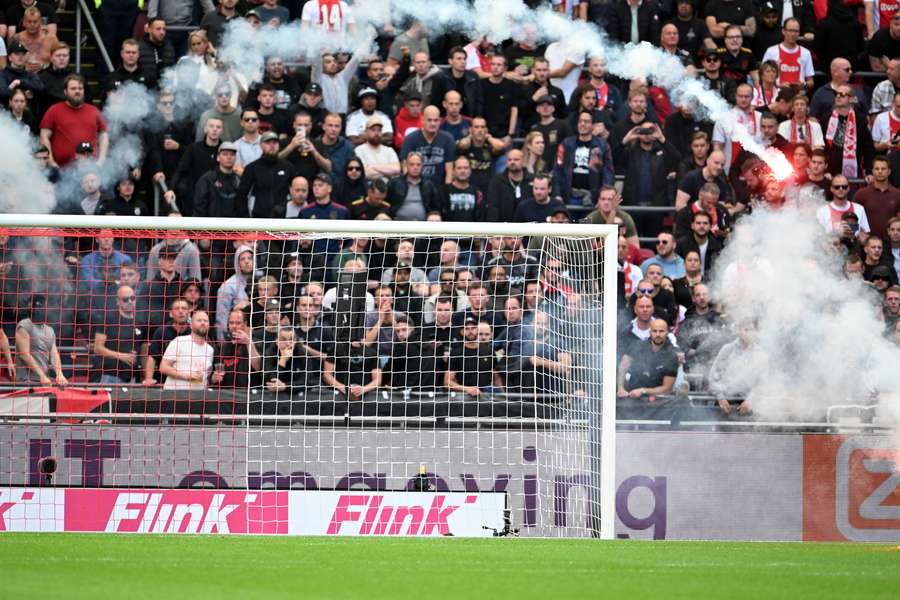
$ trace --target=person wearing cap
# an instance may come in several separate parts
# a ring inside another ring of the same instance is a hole
[[[298,218],[307,219],[332,220],[346,220],[351,218],[348,208],[332,200],[333,181],[331,176],[326,173],[319,173],[314,178],[312,183],[313,201],[308,203],[300,210]],[[341,241],[337,239],[320,239],[315,241],[314,248],[317,252],[325,252],[329,255],[334,255],[340,251]]]
[[[716,48],[704,48],[702,52],[702,65],[703,71],[700,76],[701,81],[705,80],[710,89],[716,92],[728,102],[733,103],[735,99],[736,84],[733,80],[727,77],[722,73],[722,63],[721,56]]]
[[[12,40],[7,49],[8,64],[0,73],[0,102],[3,106],[7,106],[10,94],[14,89],[21,89],[32,95],[44,91],[44,84],[37,74],[27,71],[27,49],[17,40]]]
[[[223,82],[216,86],[214,91],[215,99],[214,105],[203,112],[197,122],[195,134],[195,141],[201,141],[205,135],[205,126],[207,121],[212,118],[220,120],[222,124],[222,130],[221,137],[222,141],[235,141],[243,134],[241,118],[241,113],[233,103],[233,89],[229,83]]]
[[[348,115],[346,121],[345,134],[354,146],[359,146],[367,141],[367,132],[370,123],[376,120],[381,126],[382,144],[388,144],[393,134],[393,128],[390,118],[382,112],[376,109],[378,102],[378,93],[374,88],[361,88],[357,94],[360,108]]]
[[[405,95],[403,101],[403,105],[397,113],[394,119],[394,129],[393,144],[394,148],[402,148],[403,143],[407,134],[422,127],[422,97],[418,92],[412,91]]]
[[[238,201],[239,178],[235,171],[236,158],[238,149],[236,144],[232,142],[224,142],[218,146],[217,155],[217,167],[201,176],[196,184],[194,194],[194,215],[200,217],[208,217],[212,218],[225,217],[245,218],[249,216],[247,203]]]
[[[381,118],[373,116],[367,120],[364,135],[364,143],[357,146],[354,150],[355,155],[362,161],[365,171],[365,176],[369,179],[395,177],[401,173],[401,168],[399,158],[393,148],[383,143],[382,126]]]
[[[322,104],[322,88],[318,83],[312,82],[305,87],[302,95],[296,104],[292,105],[287,111],[293,116],[302,111],[307,113],[311,117],[312,129],[306,133],[310,139],[321,135],[322,131],[322,123],[328,111]]]
[[[271,130],[261,135],[260,142],[262,156],[245,167],[239,184],[237,201],[242,204],[248,203],[251,196],[255,199],[249,216],[255,218],[280,218],[284,216],[290,185],[295,175],[294,167],[286,160],[279,157],[279,136]]]
[[[101,165],[106,158],[109,144],[106,122],[98,109],[94,105],[84,103],[84,91],[85,81],[82,76],[73,74],[67,77],[65,83],[66,102],[56,103],[46,112],[41,122],[41,143],[51,149],[51,164],[61,167],[66,165],[74,159],[76,146],[81,141],[88,141],[97,151],[97,162]]]
[[[161,79],[163,71],[175,64],[177,55],[172,43],[167,37],[166,30],[167,21],[163,18],[151,14],[144,28],[145,34],[139,43],[139,65],[144,74],[147,86],[152,89],[157,87]],[[186,42],[186,31],[183,37]]]
[[[492,328],[490,323],[469,318],[464,322],[462,343],[453,344],[449,358],[449,362],[443,383],[450,392],[457,392],[476,398],[482,395],[503,391],[503,381],[497,366],[492,344]]]
[[[115,189],[116,193],[111,199],[101,202],[97,210],[97,214],[139,217],[152,215],[146,204],[146,203],[135,195],[135,181],[130,175],[119,180],[116,185]]]

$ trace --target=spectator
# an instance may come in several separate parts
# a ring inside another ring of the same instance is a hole
[[[719,187],[720,193],[718,201],[728,205],[734,201],[733,193],[724,176],[725,154],[719,150],[714,150],[708,157],[705,166],[701,169],[696,169],[689,172],[683,177],[677,191],[675,205],[676,210],[682,209],[695,199],[699,199],[699,192],[704,183],[714,183]]]
[[[391,205],[386,200],[388,190],[388,186],[384,180],[379,178],[369,182],[367,186],[367,190],[365,198],[355,200],[350,207],[353,219],[366,220],[374,220],[380,214],[390,214]]]
[[[892,260],[883,254],[883,241],[874,235],[867,238],[863,246],[863,278],[867,281],[873,282],[879,276],[892,285],[897,285],[897,278],[892,266]]]
[[[710,391],[718,397],[718,406],[725,415],[730,414],[733,410],[729,399],[746,395],[766,376],[768,360],[766,356],[759,348],[756,341],[758,326],[755,322],[747,320],[737,325],[737,339],[724,345],[719,351],[710,368],[708,375]],[[751,410],[749,399],[745,397],[738,405],[737,410],[739,414],[749,414]]]
[[[507,65],[506,58],[501,55],[493,55],[490,60],[490,76],[479,81],[483,104],[482,115],[485,119],[489,133],[502,141],[508,149],[512,144],[512,138],[516,135],[519,123],[519,109],[520,95],[519,86],[505,76]]]
[[[615,186],[602,186],[599,192],[596,208],[584,218],[583,222],[594,224],[615,224],[619,219],[624,229],[624,234],[629,245],[639,247],[638,232],[632,217],[620,207],[623,198],[616,190]]]
[[[720,45],[728,43],[727,37],[729,27],[736,27],[737,31],[731,34],[739,33],[741,37],[753,38],[756,31],[756,23],[755,12],[750,0],[710,0],[705,6],[705,22],[711,36],[716,43]]]
[[[214,106],[203,112],[198,120],[195,135],[195,141],[201,141],[206,133],[205,128],[208,119],[218,119],[222,124],[223,130],[221,136],[224,141],[237,141],[244,133],[241,113],[232,101],[232,87],[227,83],[218,84],[214,91],[215,102]],[[260,118],[259,111],[256,119]],[[257,126],[261,125],[257,120]]]
[[[485,200],[485,219],[490,222],[513,222],[517,205],[526,198],[531,196],[531,178],[524,169],[523,160],[523,152],[514,149],[508,151],[506,156],[507,160],[506,170],[492,177]]]
[[[557,98],[549,94],[547,94],[538,98],[536,102],[536,111],[539,118],[531,127],[531,133],[540,133],[545,142],[544,149],[541,159],[545,165],[551,165],[555,159],[558,146],[565,139],[573,134],[567,121],[555,117],[556,111],[555,105]],[[608,90],[616,89],[608,86]]]
[[[742,31],[743,27],[732,24],[725,28],[724,47],[718,49],[722,64],[723,74],[737,85],[745,84],[749,81],[753,84],[758,84],[758,62],[751,50],[743,46],[744,38]],[[741,0],[724,0],[728,2]],[[747,37],[753,38],[752,34]]]
[[[567,110],[562,90],[557,87],[550,82],[550,70],[549,63],[546,58],[539,57],[534,60],[532,68],[532,80],[523,87],[522,121],[524,130],[533,129],[537,124],[541,117],[536,105],[545,96],[551,96],[555,114],[564,118]],[[592,72],[590,83],[601,87],[606,84],[602,77],[595,79]],[[616,89],[607,87],[605,101],[609,99],[609,89]]]
[[[364,168],[361,160],[354,155],[347,163],[346,170],[342,178],[338,181],[334,195],[336,200],[345,207],[351,207],[356,201],[365,199],[367,192],[366,179],[364,175]]]
[[[347,162],[353,155],[353,147],[348,140],[340,135],[342,127],[342,119],[340,115],[335,113],[330,113],[325,116],[323,123],[323,134],[314,141],[310,150],[318,165],[320,170],[333,175],[344,173]]]
[[[876,116],[874,119],[871,131],[872,140],[875,151],[881,153],[887,153],[900,147],[900,91],[894,94],[893,103],[891,109]]]
[[[885,334],[894,334],[896,331],[896,325],[900,320],[900,287],[894,285],[884,290],[884,301],[882,309],[882,313],[885,324]]]
[[[890,111],[894,104],[894,100],[897,92],[900,88],[900,58],[889,61],[886,72],[887,78],[876,85],[873,91],[871,99],[869,112],[870,122],[872,122],[876,116],[884,112]]]
[[[455,157],[455,143],[451,135],[440,130],[440,112],[436,106],[427,106],[422,113],[422,128],[408,134],[405,138],[400,153],[400,157],[403,161],[413,152],[419,155],[422,161],[422,169],[421,176],[423,180],[431,182],[437,189],[450,179],[451,174],[452,162]]]
[[[189,304],[184,298],[176,298],[170,303],[169,322],[162,327],[157,328],[150,340],[142,359],[141,369],[143,373],[143,378],[141,382],[144,386],[154,385],[161,381],[161,375],[157,368],[161,366],[162,355],[169,343],[177,337],[189,333],[191,329],[190,318],[191,314]]]
[[[652,265],[658,265],[662,270],[662,274],[671,279],[678,279],[685,276],[684,265],[684,259],[675,252],[677,247],[675,243],[675,237],[669,231],[662,231],[656,237],[656,254],[641,263],[641,268],[645,271]]]
[[[809,119],[809,100],[803,95],[796,95],[791,102],[791,119],[784,121],[778,126],[778,134],[793,145],[800,144],[807,144],[813,148],[824,148],[825,144],[821,127],[818,122]]]
[[[165,347],[160,366],[160,374],[165,377],[164,390],[203,390],[209,382],[216,384],[222,381],[223,374],[221,370],[211,373],[213,367],[214,349],[208,342],[209,328],[209,315],[204,311],[197,311],[191,315],[189,335],[181,335],[171,340]]]
[[[649,91],[644,87],[635,87],[629,92],[628,101],[628,113],[614,125],[609,135],[609,142],[615,152],[617,151],[625,135],[635,127],[641,126],[649,123],[653,120],[648,113],[648,105]]]
[[[716,48],[704,48],[703,53],[703,72],[700,76],[700,80],[705,80],[708,84],[711,90],[715,91],[724,99],[730,103],[734,101],[736,86],[735,82],[730,78],[725,76],[722,70],[722,57]]]
[[[29,316],[19,321],[16,327],[15,339],[16,353],[16,368],[13,370],[17,383],[47,386],[55,385],[64,386],[69,383],[63,373],[60,356],[56,343],[56,332],[47,322],[46,297],[39,295],[32,296]],[[4,352],[7,363],[10,359],[8,353]],[[53,374],[51,379],[51,369]]]
[[[355,147],[369,141],[367,133],[370,127],[377,122],[380,126],[379,136],[380,140],[377,145],[390,143],[393,133],[393,128],[390,118],[385,114],[377,109],[378,94],[374,88],[363,88],[356,94],[361,108],[348,115],[346,125],[346,135]]]
[[[462,312],[468,309],[469,305],[467,293],[456,286],[456,275],[452,268],[441,268],[438,280],[438,291],[427,298],[423,304],[423,323],[427,325],[437,324],[438,320],[438,304],[446,301],[450,305],[449,309],[451,313],[447,318],[447,322],[440,321],[440,327],[450,327],[449,321],[453,313]],[[423,336],[427,335],[423,330]]]
[[[103,269],[110,268],[117,272],[121,265],[133,263],[131,257],[119,251],[114,249],[114,239],[110,230],[102,230],[95,240],[97,249],[81,258],[80,282],[89,289],[95,288],[103,282],[102,273]]]
[[[64,42],[58,41],[51,49],[50,64],[38,73],[40,79],[44,85],[44,90],[39,103],[40,107],[39,112],[43,113],[51,104],[65,100],[64,89],[64,81],[66,77],[74,72],[70,64],[71,51],[69,46]],[[1,65],[4,58],[0,58]],[[0,72],[0,79],[2,79],[2,72]]]
[[[772,111],[777,105],[778,101],[779,89],[777,81],[780,71],[777,63],[771,60],[764,60],[759,67],[759,83],[753,86],[753,97],[751,104],[755,109],[761,112],[767,110]]]
[[[105,315],[104,322],[95,329],[93,348],[95,354],[93,367],[95,376],[92,380],[105,384],[131,383],[137,380],[141,372],[140,357],[146,355],[148,342],[147,330],[136,322],[135,315],[136,297],[135,292],[130,286],[121,286],[117,292],[117,309]]]
[[[809,90],[813,88],[814,70],[811,53],[805,48],[797,44],[801,33],[800,23],[798,19],[792,17],[784,20],[782,27],[783,42],[767,49],[763,57],[763,61],[771,60],[777,64],[779,69],[778,86],[802,86]]]
[[[41,122],[41,143],[51,150],[50,164],[62,168],[75,158],[76,145],[86,142],[98,150],[96,158],[101,165],[106,158],[109,142],[106,123],[98,109],[92,105],[84,103],[84,88],[85,80],[79,75],[69,75],[65,81],[65,91],[66,101],[54,104],[44,116]]]
[[[682,182],[686,174],[693,170],[701,170],[706,164],[711,148],[710,140],[711,136],[704,131],[698,131],[691,136],[689,152],[682,159],[679,164],[676,176],[676,182]]]
[[[0,101],[3,105],[7,105],[12,91],[16,89],[21,89],[32,94],[44,92],[44,84],[40,77],[27,69],[27,50],[21,42],[13,39],[7,49],[8,63],[0,73]]]
[[[206,31],[209,41],[214,47],[218,47],[221,40],[224,34],[226,26],[232,20],[241,17],[236,8],[238,0],[217,0],[217,4],[216,9],[205,13],[200,23],[200,28]]]
[[[889,62],[893,59],[900,57],[900,14],[894,12],[892,16],[888,27],[880,29],[872,35],[868,43],[868,48],[869,64],[873,71],[882,72],[886,71]]]
[[[692,60],[696,60],[702,49],[715,49],[715,44],[704,21],[698,17],[695,11],[695,0],[676,0],[676,13],[672,22],[678,30],[678,47],[688,53]]]
[[[695,285],[702,283],[706,281],[702,272],[700,256],[699,252],[695,251],[685,253],[684,260],[684,268],[685,272],[684,277],[678,278],[673,278],[673,293],[678,304],[689,311],[693,306],[693,289]]]
[[[324,173],[320,173],[314,178],[312,186],[314,201],[303,207],[299,213],[299,218],[310,219],[310,218],[319,219],[344,220],[350,219],[350,211],[343,205],[336,202],[332,199],[332,192],[333,186],[331,177]],[[318,239],[314,246],[318,252],[324,251],[331,255],[337,254],[341,245],[341,241],[337,239]]]
[[[849,178],[857,178],[870,166],[873,152],[871,134],[862,117],[856,111],[851,102],[853,95],[849,85],[840,85],[835,98],[834,110],[826,121],[825,144],[829,157],[829,171],[833,173],[841,173]]]
[[[277,133],[280,139],[287,139],[289,133],[295,133],[289,129],[290,125],[290,120],[285,109],[278,108],[277,103],[277,98],[278,90],[271,84],[265,83],[259,86],[256,106],[259,119],[258,129],[260,133],[265,133],[271,131]],[[236,110],[233,115],[236,116],[237,112]]]
[[[336,2],[325,0],[313,0],[305,3],[300,17],[303,31],[310,29],[330,35],[354,34],[356,30],[355,18],[352,10],[344,0]]]
[[[445,116],[442,118],[440,127],[441,131],[451,134],[455,144],[468,135],[472,119],[466,116],[461,113],[462,105],[462,99],[459,93],[454,90],[450,90],[446,94],[442,103],[442,108]]]
[[[21,22],[23,30],[11,36],[11,41],[19,41],[28,51],[26,55],[26,70],[34,73],[45,67],[50,62],[51,49],[58,41],[55,34],[48,32],[43,26],[42,12],[36,3],[24,10]]]
[[[241,178],[237,194],[237,202],[242,207],[248,203],[250,194],[254,197],[253,206],[249,216],[256,218],[272,218],[284,216],[289,187],[295,175],[292,164],[278,157],[278,135],[270,131],[263,134],[260,139],[263,154],[259,159],[247,165]]]
[[[9,40],[13,40],[16,34],[28,8],[38,8],[43,17],[46,17],[47,22],[45,26],[49,34],[56,36],[58,23],[55,4],[40,2],[28,2],[28,0],[20,0],[18,3],[13,0],[5,4],[5,21],[8,25],[8,28],[0,29],[0,33]]]
[[[387,198],[392,207],[391,212],[392,218],[396,220],[423,221],[428,213],[439,210],[438,199],[438,189],[432,181],[423,177],[423,157],[416,152],[409,152],[404,159],[406,174],[394,178],[389,182]]]
[[[129,38],[122,42],[119,56],[121,60],[120,65],[110,73],[107,77],[104,88],[104,96],[107,96],[119,88],[126,83],[134,83],[142,85],[146,87],[148,84],[145,72],[140,68],[139,61],[139,41]]]
[[[545,153],[545,145],[543,136],[540,132],[532,131],[526,135],[523,145],[523,160],[526,171],[533,176],[540,173],[548,172],[547,165],[542,158]]]
[[[893,265],[895,272],[900,280],[900,216],[891,218],[888,222],[887,231],[887,236],[885,243],[890,254],[885,253],[886,261]]]
[[[635,302],[641,295],[649,295],[654,304],[654,312],[657,316],[666,320],[672,327],[677,323],[679,316],[679,310],[675,300],[674,292],[662,286],[664,278],[662,267],[656,264],[652,264],[644,267],[644,280],[639,281],[636,289]],[[652,290],[648,290],[647,284],[652,285]]]
[[[482,36],[466,45],[464,49],[467,54],[466,69],[471,71],[481,79],[486,78],[490,76],[491,65],[490,58],[493,52],[494,46],[486,36]]]
[[[279,157],[285,159],[292,164],[297,173],[309,182],[320,170],[320,163],[326,164],[327,159],[320,155],[311,138],[313,129],[312,118],[303,108],[293,115],[292,126],[294,134],[283,148],[279,151]]]
[[[295,384],[310,387],[320,386],[322,382],[323,362],[330,352],[329,345],[333,340],[329,330],[320,323],[318,311],[312,298],[305,294],[297,297],[297,305],[294,325],[295,343],[300,347],[299,364],[296,352],[293,365],[298,375]]]
[[[871,229],[872,235],[881,238],[886,238],[889,221],[900,212],[900,190],[892,186],[889,181],[891,173],[888,160],[883,156],[876,156],[873,162],[871,183],[855,193],[854,199],[864,210]]]
[[[147,258],[146,267],[148,280],[155,278],[159,270],[158,265],[160,254],[167,254],[174,257],[174,267],[180,278],[184,280],[197,280],[202,279],[200,251],[196,244],[187,238],[167,237],[150,248]]]
[[[643,278],[643,274],[641,268],[628,260],[629,245],[626,239],[623,235],[619,235],[617,247],[618,277],[620,288],[619,292],[620,296],[619,300],[620,304],[624,304],[623,299],[631,297],[634,293],[637,285]]]
[[[683,257],[690,251],[697,251],[701,259],[701,274],[711,273],[715,259],[723,246],[722,242],[714,236],[710,235],[712,218],[710,214],[704,210],[699,210],[693,213],[691,223],[691,235],[685,235],[677,240],[678,253]]]
[[[678,346],[684,350],[686,370],[693,373],[705,374],[722,343],[722,339],[726,325],[722,315],[714,309],[710,302],[709,293],[709,287],[703,283],[696,283],[689,290],[691,296],[690,305],[686,311],[684,319],[679,327],[678,340]],[[691,255],[698,256],[692,251]]]
[[[216,372],[221,373],[221,380],[216,383],[221,387],[239,389],[246,389],[257,384],[257,376],[262,367],[262,359],[255,344],[252,339],[245,312],[234,307],[228,314],[227,321],[227,335],[224,342],[220,342],[219,350],[216,354],[217,367]]]
[[[632,43],[637,44],[641,42],[656,43],[659,39],[660,19],[658,3],[649,1],[645,2],[634,0],[616,0],[612,5],[609,11],[606,29],[612,39],[622,43]],[[632,22],[636,17],[637,23]]]
[[[731,231],[731,216],[726,206],[718,201],[720,193],[718,186],[712,183],[707,183],[702,186],[699,193],[699,199],[676,213],[674,234],[677,239],[689,235],[691,231],[692,215],[702,210],[710,215],[711,220],[710,235],[723,240]]]
[[[255,270],[255,252],[251,246],[241,245],[234,252],[234,274],[221,285],[217,293],[216,312],[216,332],[220,340],[224,339],[227,328],[230,313],[240,302],[249,301],[249,297],[247,292],[248,286],[253,279]]]
[[[265,385],[266,389],[272,392],[290,391],[296,387],[303,387],[306,383],[306,373],[299,367],[304,359],[303,352],[305,347],[296,340],[295,330],[289,327],[283,327],[279,325],[277,329],[275,347],[271,355],[265,357],[263,373],[266,378]]]
[[[565,205],[557,199],[552,199],[550,195],[550,178],[547,174],[541,173],[532,178],[532,194],[530,198],[524,199],[518,203],[514,219],[518,222],[547,222],[550,216],[560,210],[567,212]]]
[[[401,148],[407,135],[421,128],[422,124],[422,95],[415,91],[412,91],[404,96],[404,102],[402,106],[395,117],[393,144],[394,148]]]
[[[217,157],[218,167],[206,173],[198,180],[195,187],[194,206],[195,215],[201,217],[226,217],[237,218],[249,216],[246,200],[240,202],[238,193],[239,183],[239,178],[234,168],[237,154],[237,145],[230,142],[224,142],[218,146]]]
[[[237,154],[233,169],[238,176],[242,176],[245,167],[262,156],[261,137],[259,130],[259,114],[254,110],[246,109],[241,112],[240,118],[242,134],[234,144],[237,149]]]
[[[704,133],[708,142],[712,134],[713,124],[707,121],[696,119],[694,113],[696,107],[688,104],[678,106],[677,110],[666,118],[663,130],[664,136],[669,143],[677,150],[680,156],[687,157],[691,156],[692,143],[698,133]],[[693,168],[700,168],[704,163],[701,162]],[[705,154],[702,159],[705,162]]]
[[[155,15],[149,18],[144,28],[145,34],[139,45],[139,64],[144,76],[146,84],[149,88],[156,88],[161,80],[163,72],[166,68],[172,67],[176,61],[176,52],[172,42],[168,39],[166,30],[167,22],[164,18]],[[186,41],[186,32],[178,37]]]
[[[474,222],[483,221],[483,200],[482,193],[471,182],[471,167],[469,159],[464,156],[460,156],[453,161],[451,182],[443,186],[439,202],[442,221],[455,222]]]
[[[114,197],[107,201],[102,202],[96,212],[99,214],[123,216],[148,216],[151,214],[145,202],[139,199],[135,194],[135,182],[130,175],[119,180],[116,185],[116,193]],[[129,240],[133,243],[137,240]]]
[[[731,110],[734,126],[742,126],[751,137],[758,137],[759,133],[761,114],[753,109],[751,104],[753,92],[752,87],[748,84],[741,84],[737,86],[735,97],[735,105]],[[742,148],[732,128],[718,120],[713,131],[713,144],[715,149],[723,152],[725,156],[725,172],[728,173],[731,167],[736,163]]]
[[[669,181],[674,178],[677,167],[678,151],[668,142],[657,123],[647,122],[631,129],[624,137],[615,156],[615,161],[619,168],[625,175],[623,194],[632,205],[662,207],[670,203]],[[657,231],[662,224],[662,213],[639,213],[640,231]]]
[[[334,54],[330,53],[322,54],[320,60],[313,60],[311,80],[322,86],[323,103],[326,109],[339,115],[344,115],[348,113],[348,91],[351,78],[355,75],[361,56],[361,51],[356,51],[342,69]]]
[[[205,126],[205,135],[203,140],[189,144],[179,162],[168,191],[164,195],[164,199],[174,208],[173,203],[178,199],[178,212],[191,217],[194,213],[192,187],[204,174],[216,168],[219,145],[222,143],[222,121],[217,118],[209,118]]]
[[[364,346],[334,344],[334,354],[325,358],[322,379],[325,384],[332,387],[351,401],[362,401],[366,393],[377,390],[382,384],[382,374],[377,353],[371,348]],[[348,352],[342,352],[338,348],[346,348]]]
[[[492,334],[491,325],[474,317],[467,317],[463,326],[463,340],[451,348],[448,369],[445,375],[444,384],[450,392],[458,392],[477,398],[483,393],[492,393],[496,390],[502,390],[502,379],[495,366],[495,360],[491,344]]]
[[[39,134],[38,124],[28,106],[28,100],[24,91],[20,89],[16,89],[11,92],[9,97],[8,114],[14,121],[19,123],[29,134],[35,135]]]
[[[413,54],[412,69],[409,76],[400,88],[400,93],[404,95],[414,91],[422,96],[422,102],[427,105],[436,104],[443,100],[443,96],[438,94],[443,90],[438,82],[443,78],[443,74],[439,68],[433,65],[427,51],[419,51]]]
[[[469,159],[472,172],[472,182],[481,192],[486,192],[494,174],[495,160],[504,150],[504,143],[500,140],[491,136],[487,129],[486,122],[483,117],[474,117],[470,125],[469,134],[457,143],[457,152],[459,156],[464,156]]]
[[[650,325],[648,342],[636,342],[627,349],[618,366],[618,374],[617,393],[618,397],[643,398],[653,401],[652,397],[667,394],[672,391],[678,371],[679,363],[675,348],[668,339],[668,325],[663,319],[653,319]]]
[[[690,54],[678,47],[678,38],[679,34],[678,29],[673,23],[667,22],[662,25],[660,32],[659,44],[662,51],[676,60],[684,67],[689,67],[693,72],[693,59]]]
[[[818,88],[812,96],[809,110],[810,116],[817,120],[824,129],[827,125],[834,110],[839,89],[848,88],[843,91],[849,91],[852,95],[844,98],[856,98],[856,101],[848,104],[855,104],[854,110],[858,113],[856,117],[861,117],[868,113],[866,99],[861,90],[848,85],[852,74],[851,64],[847,59],[837,57],[831,63],[830,68],[831,80],[825,85]],[[846,105],[842,102],[842,106]]]
[[[393,337],[393,327],[397,318],[406,315],[394,309],[394,294],[393,289],[389,284],[383,283],[375,292],[375,311],[367,313],[365,324],[365,333],[362,344],[375,350],[377,355],[385,358],[390,356]],[[396,269],[410,269],[409,264],[404,261],[400,261]],[[390,282],[394,276],[393,271],[384,275]]]
[[[443,77],[435,81],[434,90],[434,97],[444,99],[449,91],[454,91],[458,93],[462,102],[461,113],[469,117],[473,117],[482,113],[482,101],[478,75],[466,68],[467,54],[463,48],[457,46],[449,50],[449,66],[444,72]]]
[[[609,144],[601,138],[593,134],[593,124],[590,114],[582,112],[578,117],[577,134],[564,140],[560,146],[554,176],[555,194],[568,204],[578,201],[585,205],[593,204],[592,198],[596,198],[602,185],[612,185],[614,181],[614,172],[612,154]]]
[[[365,176],[369,179],[394,177],[401,173],[400,161],[395,151],[389,146],[383,145],[382,122],[378,116],[372,116],[367,120],[365,129],[360,136],[364,141],[355,147],[354,153],[361,159],[365,168]]]

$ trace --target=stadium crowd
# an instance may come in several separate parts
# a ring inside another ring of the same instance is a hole
[[[754,211],[803,204],[832,242],[826,251],[839,253],[846,278],[864,278],[883,317],[885,335],[900,340],[900,52],[900,4],[886,0],[859,2],[788,0],[553,0],[551,5],[575,19],[591,20],[619,43],[650,42],[676,59],[732,105],[732,116],[762,144],[784,153],[795,173],[778,181],[760,159],[741,148],[727,123],[694,119],[695,105],[676,106],[654,81],[608,77],[604,57],[580,54],[561,40],[546,44],[527,26],[513,40],[466,39],[455,33],[429,32],[421,21],[398,22],[379,31],[377,55],[267,56],[262,80],[249,85],[216,59],[226,23],[243,18],[258,28],[275,28],[300,18],[303,27],[338,33],[356,28],[352,3],[335,0],[263,2],[151,0],[145,19],[135,0],[99,1],[96,15],[115,68],[103,76],[97,103],[130,81],[155,93],[157,111],[143,135],[144,158],[116,181],[105,181],[89,165],[106,160],[111,143],[106,123],[71,64],[71,48],[57,37],[55,6],[38,1],[8,0],[0,26],[0,104],[39,140],[33,155],[50,182],[60,182],[60,170],[83,163],[79,190],[57,188],[57,214],[136,216],[154,215],[154,186],[165,186],[160,212],[174,216],[425,221],[574,222],[618,224],[620,396],[644,399],[686,386],[703,391],[723,378],[721,365],[753,344],[753,323],[730,323],[709,291],[716,259],[739,219]],[[65,384],[58,346],[85,339],[92,355],[91,382],[160,385],[168,389],[261,387],[274,393],[324,385],[357,400],[377,388],[444,389],[473,396],[500,391],[585,394],[584,358],[596,350],[583,320],[573,317],[589,296],[584,282],[596,277],[541,249],[541,240],[513,237],[478,239],[242,239],[122,237],[104,231],[95,237],[70,236],[57,245],[23,236],[0,236],[3,326],[0,353],[16,382]],[[169,67],[187,74],[203,114],[180,115],[175,91],[160,86]],[[855,77],[854,70],[882,72],[884,79]],[[654,251],[641,247],[640,239],[655,239]]]

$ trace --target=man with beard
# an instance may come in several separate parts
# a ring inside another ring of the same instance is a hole
[[[247,203],[238,199],[239,178],[233,169],[236,163],[236,145],[231,142],[223,142],[218,149],[217,157],[218,167],[204,174],[197,182],[195,187],[194,206],[195,216],[204,217],[248,217]],[[224,244],[220,249],[224,250]]]
[[[452,222],[474,222],[481,221],[482,193],[470,183],[471,171],[471,165],[469,159],[463,155],[453,160],[452,171],[452,179],[450,183],[443,186],[440,204],[442,220]]]
[[[142,384],[146,386],[156,384],[162,379],[158,369],[161,364],[162,357],[165,349],[172,340],[189,332],[191,325],[189,321],[189,306],[187,301],[181,298],[171,301],[169,314],[170,322],[164,326],[157,329],[146,349],[142,364],[143,376]]]
[[[486,122],[483,117],[474,117],[471,122],[469,128],[469,134],[457,142],[457,150],[459,155],[469,158],[472,171],[471,181],[482,192],[487,190],[494,173],[495,158],[503,152],[504,146],[502,141],[491,136],[488,132]]]
[[[679,363],[674,346],[670,342],[668,336],[668,324],[662,319],[653,319],[650,324],[650,336],[646,342],[636,342],[628,349],[619,364],[618,374],[617,395],[621,398],[646,398],[671,393],[677,374]]]
[[[83,142],[89,142],[92,148],[98,149],[97,162],[101,164],[105,161],[109,145],[106,123],[98,109],[94,105],[84,103],[84,93],[85,81],[82,76],[75,74],[66,77],[64,91],[66,100],[53,105],[42,118],[40,136],[42,145],[51,149],[50,165],[62,168],[74,159],[76,147]]]
[[[195,311],[191,316],[191,331],[189,335],[182,335],[175,338],[166,346],[160,365],[160,374],[165,377],[164,390],[204,390],[209,379],[213,383],[221,382],[222,372],[214,372],[210,378],[210,372],[213,366],[214,348],[208,343],[209,325],[209,315],[204,311]]]
[[[193,184],[209,171],[215,169],[218,153],[218,148],[222,141],[223,124],[219,118],[209,118],[205,125],[205,137],[201,140],[188,145],[181,158],[168,190],[164,195],[165,201],[171,205],[178,199],[179,212],[186,216],[194,215],[193,198]]]
[[[246,389],[252,385],[256,385],[255,375],[262,370],[262,359],[250,335],[250,329],[244,311],[238,309],[234,309],[228,314],[226,339],[220,346],[216,355],[217,361],[221,366],[216,370],[222,372],[221,380],[217,382],[220,387],[239,389]]]
[[[47,322],[46,300],[44,296],[37,295],[32,298],[32,303],[29,317],[23,319],[17,324],[15,336],[16,354],[16,365],[15,374],[17,383],[38,384],[48,386],[55,384],[61,386],[67,385],[68,381],[63,374],[60,356],[56,343],[56,333]],[[50,375],[51,368],[54,374],[52,379]]]
[[[136,297],[135,291],[130,286],[122,286],[117,290],[116,309],[108,314],[105,322],[95,329],[93,349],[94,353],[94,376],[92,380],[98,380],[102,384],[132,383],[140,373],[139,358],[147,353],[147,328],[136,323],[135,315]]]
[[[262,157],[246,166],[240,181],[237,196],[238,206],[246,206],[251,195],[255,198],[250,216],[254,218],[279,218],[283,217],[291,183],[295,174],[292,164],[278,156],[279,149],[278,136],[275,132],[270,131],[263,134],[261,138]]]
[[[513,222],[517,205],[526,198],[531,196],[531,177],[523,167],[523,154],[521,150],[513,149],[507,152],[507,168],[502,172],[494,176],[490,183],[485,200],[484,217],[487,222]]]
[[[463,393],[476,398],[483,392],[491,393],[495,388],[502,388],[502,379],[494,364],[495,359],[491,342],[491,325],[474,317],[467,317],[463,326],[463,341],[451,349],[448,369],[445,375],[444,383],[449,391]]]
[[[685,370],[691,373],[705,375],[712,361],[722,344],[723,335],[726,325],[720,313],[713,309],[709,301],[709,290],[706,284],[701,283],[695,285],[691,292],[692,305],[686,312],[684,321],[680,325],[678,336],[678,347],[683,349],[685,353]]]
[[[382,143],[383,137],[382,133],[383,127],[381,120],[377,117],[370,117],[366,123],[365,129],[361,135],[364,141],[355,148],[354,152],[364,165],[366,179],[395,177],[401,173],[400,160],[393,148]]]
[[[768,361],[766,354],[759,349],[756,341],[758,324],[750,319],[737,326],[737,339],[724,345],[719,351],[709,370],[709,385],[711,392],[717,396],[719,409],[726,415],[734,410],[727,398],[749,394],[766,377]],[[746,398],[738,404],[737,410],[738,414],[749,414],[751,411],[750,400]]]
[[[389,360],[385,367],[385,382],[388,387],[418,390],[434,388],[435,380],[434,360],[435,356],[433,344],[422,340],[419,336],[415,324],[405,316],[399,316],[395,321],[393,329],[394,339]]]

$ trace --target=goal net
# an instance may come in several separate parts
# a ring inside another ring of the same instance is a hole
[[[609,226],[366,221],[187,219],[4,215],[0,217],[0,272],[3,336],[0,340],[0,487],[0,528],[32,530],[170,531],[391,535],[504,535],[614,537],[616,240]],[[420,506],[399,506],[408,492],[435,495]],[[476,517],[455,520],[469,502]],[[502,514],[479,508],[484,495]],[[212,490],[206,501],[191,493]]]

